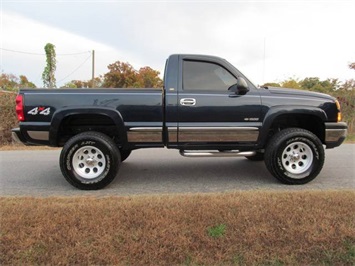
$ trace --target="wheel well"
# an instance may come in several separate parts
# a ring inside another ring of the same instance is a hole
[[[269,134],[272,135],[281,130],[288,128],[302,128],[308,130],[314,134],[320,139],[322,143],[325,143],[325,127],[323,121],[318,117],[313,115],[301,114],[294,114],[290,115],[286,113],[285,115],[281,115],[276,118],[273,122],[270,128]]]
[[[114,123],[113,119],[108,116],[104,115],[96,114],[82,114],[78,115],[72,115],[64,118],[59,127],[57,136],[58,146],[62,146],[66,143],[68,139],[80,133],[88,131],[95,131],[100,132],[107,135],[113,139],[117,143],[119,143],[119,134],[117,125]]]

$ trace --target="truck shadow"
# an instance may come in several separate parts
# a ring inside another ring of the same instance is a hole
[[[263,162],[253,162],[243,158],[198,158],[192,159],[173,156],[175,158],[157,160],[153,158],[148,160],[141,161],[129,158],[126,162],[122,163],[120,171],[118,175],[109,188],[116,189],[130,188],[140,194],[140,190],[145,190],[149,193],[154,192],[204,192],[223,191],[235,189],[253,189],[265,187],[270,187],[270,185],[280,185],[278,181],[269,174]]]

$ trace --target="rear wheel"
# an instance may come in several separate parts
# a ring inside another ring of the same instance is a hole
[[[290,128],[281,131],[272,137],[266,149],[265,156],[265,162],[266,166],[272,175],[282,182],[288,184],[304,184],[313,180],[320,172],[323,166],[325,157],[324,149],[320,140],[311,132],[303,129],[295,128]]]
[[[70,184],[80,189],[87,190],[94,190],[103,188],[113,181],[119,169],[121,161],[119,150],[111,138],[104,134],[97,132],[84,132],[73,137],[65,144],[62,150],[60,158],[60,167],[63,175]]]

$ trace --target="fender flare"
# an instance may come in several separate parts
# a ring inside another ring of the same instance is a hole
[[[58,146],[58,134],[60,126],[63,120],[70,116],[77,115],[102,115],[107,117],[111,119],[114,123],[117,128],[117,131],[119,135],[120,140],[122,141],[122,145],[125,145],[127,142],[127,136],[122,116],[118,111],[110,108],[104,107],[95,107],[91,106],[86,108],[81,107],[77,107],[63,108],[59,110],[54,113],[51,122],[51,126],[49,132],[49,138],[51,146]]]
[[[279,117],[283,115],[307,115],[319,118],[322,122],[327,121],[327,116],[325,112],[321,109],[317,107],[307,106],[294,106],[279,106],[271,107],[264,117],[263,123],[260,131],[258,143],[259,143],[260,147],[264,147],[268,137],[268,133],[274,121]]]

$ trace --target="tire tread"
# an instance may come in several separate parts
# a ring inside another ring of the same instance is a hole
[[[102,188],[106,186],[112,182],[116,175],[113,175],[112,173],[117,173],[120,167],[121,160],[120,155],[119,149],[111,138],[104,134],[100,132],[92,131],[87,131],[89,132],[84,132],[74,136],[66,142],[62,150],[60,157],[60,165],[61,171],[65,179],[73,186],[82,190],[97,190]],[[104,178],[96,183],[85,184],[78,181],[74,179],[68,173],[65,165],[67,152],[71,149],[72,145],[85,139],[89,140],[90,139],[94,139],[104,143],[109,149],[114,161],[111,167],[114,167],[109,171],[113,171],[110,176]]]
[[[322,168],[325,160],[324,151],[322,144],[318,137],[311,132],[307,130],[300,128],[288,128],[279,132],[272,137],[269,142],[265,150],[265,157],[264,161],[267,168],[272,175],[276,178],[283,183],[292,185],[303,184],[307,183],[314,179],[318,175]],[[295,137],[299,136],[307,138],[315,144],[319,150],[321,154],[319,163],[319,167],[310,175],[304,178],[300,179],[296,179],[288,178],[279,172],[275,163],[275,157],[277,156],[278,148],[286,139],[291,136]]]

